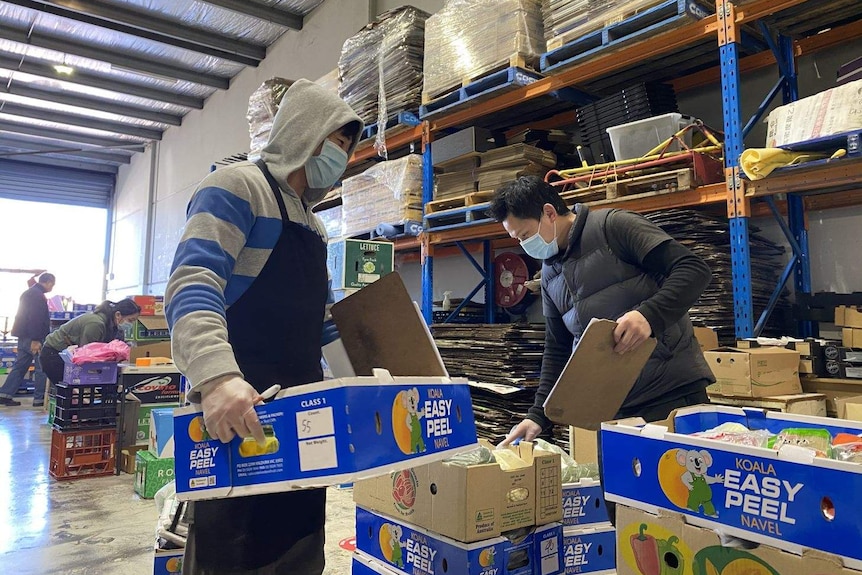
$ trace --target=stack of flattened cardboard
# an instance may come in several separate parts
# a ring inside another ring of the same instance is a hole
[[[431,327],[433,336],[449,373],[454,377],[465,377],[470,381],[477,435],[496,444],[503,440],[514,425],[520,422],[533,404],[535,388],[538,384],[544,341],[544,326],[535,324],[438,324]],[[554,442],[564,448],[568,449],[568,436],[564,428],[554,430]]]
[[[525,144],[514,144],[482,153],[481,166],[478,170],[478,184],[480,190],[493,190],[506,183],[525,175],[535,175],[543,178],[548,171],[556,166],[557,159],[555,153]]]

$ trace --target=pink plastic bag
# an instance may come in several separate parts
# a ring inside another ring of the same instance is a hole
[[[130,350],[130,346],[124,342],[119,340],[114,340],[109,343],[94,342],[81,347],[76,348],[72,356],[72,362],[78,365],[93,362],[120,362],[129,360]]]

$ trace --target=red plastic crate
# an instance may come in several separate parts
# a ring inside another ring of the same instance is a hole
[[[116,440],[116,429],[78,430],[65,432],[54,429],[52,433],[51,453],[49,474],[57,480],[63,480],[114,474],[115,462],[114,452]]]

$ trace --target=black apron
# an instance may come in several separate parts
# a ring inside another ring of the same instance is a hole
[[[278,382],[283,388],[322,380],[321,345],[324,313],[328,292],[328,277],[326,261],[326,243],[316,232],[290,220],[278,185],[262,161],[255,162],[265,176],[278,203],[282,219],[281,234],[263,269],[249,288],[226,312],[228,334],[237,362],[247,381],[260,393]],[[283,555],[300,539],[323,529],[325,517],[325,489],[313,489],[228,499],[196,502],[194,511],[196,559],[201,567],[220,570],[238,569],[253,570],[273,562]]]

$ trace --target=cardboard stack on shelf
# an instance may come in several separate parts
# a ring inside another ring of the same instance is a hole
[[[388,117],[403,111],[418,111],[422,87],[423,59],[425,40],[425,24],[428,14],[411,6],[404,6],[383,13],[357,33],[344,42],[338,64],[340,77],[339,94],[356,112],[367,126],[376,123],[385,122]]]
[[[294,81],[283,78],[275,77],[263,82],[250,96],[246,118],[249,126],[250,144],[248,159],[252,161],[258,159],[263,148],[268,140],[274,118],[281,100]]]
[[[532,66],[545,49],[541,8],[541,0],[447,0],[442,9],[429,18],[426,23],[426,31],[423,104],[433,100],[489,73],[511,66]]]
[[[775,108],[768,116],[766,147],[771,148],[797,143],[850,131],[862,129],[862,109],[859,105],[859,92],[862,88],[862,80],[855,80],[786,105]],[[816,123],[810,120],[817,117]]]
[[[620,21],[658,4],[664,0],[630,0],[626,1],[606,0],[543,0],[542,4],[545,34],[549,51],[557,48],[603,27]]]
[[[379,224],[402,225],[410,221],[422,222],[422,155],[411,154],[400,159],[380,162],[362,173],[344,180],[342,184],[342,234],[347,237],[363,234],[375,229]]]
[[[548,171],[556,166],[556,157],[553,153],[525,144],[514,144],[483,153],[481,159],[481,166],[477,171],[479,189],[492,191],[504,184],[526,175],[535,175],[543,178]]]

